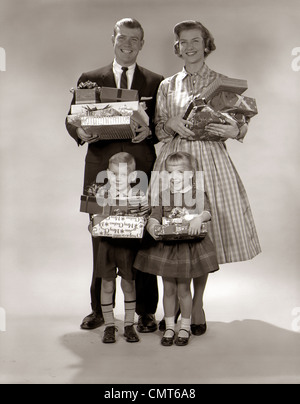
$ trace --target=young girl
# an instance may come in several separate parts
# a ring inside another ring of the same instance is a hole
[[[163,346],[171,346],[175,340],[175,345],[182,346],[187,345],[190,337],[191,315],[192,310],[191,279],[199,277],[219,269],[214,247],[208,236],[200,238],[202,223],[210,220],[211,216],[209,211],[208,202],[204,197],[204,210],[199,201],[203,198],[199,198],[199,190],[196,189],[195,182],[196,173],[195,168],[195,161],[189,153],[179,152],[168,156],[166,160],[166,170],[169,174],[169,189],[160,193],[158,206],[153,206],[151,215],[148,221],[147,229],[152,238],[145,237],[144,242],[135,260],[134,267],[142,271],[162,276],[164,288],[163,302],[165,315],[166,329],[161,342]],[[189,239],[181,239],[160,241],[156,233],[156,226],[161,224],[163,218],[171,218],[180,212],[189,222]],[[178,298],[181,311],[181,325],[178,335],[175,339],[175,320],[174,315]],[[169,191],[169,201],[166,197]]]

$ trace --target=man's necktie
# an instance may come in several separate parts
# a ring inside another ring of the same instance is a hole
[[[127,75],[126,73],[128,69],[127,67],[122,67],[123,72],[122,73],[121,77],[120,88],[128,89],[126,88],[128,88]]]

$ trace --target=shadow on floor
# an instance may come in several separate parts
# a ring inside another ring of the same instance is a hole
[[[153,334],[140,334],[141,340],[138,344],[130,344],[124,341],[122,334],[122,323],[117,324],[120,331],[117,343],[110,345],[102,344],[101,339],[104,328],[92,331],[82,331],[64,335],[61,340],[62,344],[79,358],[79,362],[71,367],[79,370],[71,383],[92,383],[133,384],[144,383],[148,384],[161,383],[197,383],[300,383],[300,334],[280,328],[264,322],[255,320],[245,320],[228,323],[216,322],[208,323],[208,331],[204,336],[198,337],[193,336],[187,348],[174,346],[167,348],[160,345],[161,332],[157,332]]]

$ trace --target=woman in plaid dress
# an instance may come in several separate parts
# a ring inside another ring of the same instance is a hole
[[[184,60],[185,65],[182,71],[166,79],[161,83],[157,97],[156,126],[156,135],[163,144],[154,167],[154,171],[164,171],[166,157],[173,152],[182,151],[189,153],[195,157],[199,164],[199,168],[204,172],[205,187],[210,202],[212,218],[209,234],[215,246],[219,264],[249,260],[259,254],[261,250],[251,210],[245,189],[227,151],[225,141],[230,138],[242,141],[247,131],[247,123],[239,129],[235,122],[229,122],[225,125],[217,124],[209,124],[205,129],[220,136],[220,141],[210,141],[209,137],[204,141],[193,140],[194,133],[189,129],[189,122],[182,118],[188,106],[195,96],[199,96],[209,84],[222,75],[211,70],[205,63],[205,59],[212,51],[216,49],[212,35],[202,24],[196,21],[185,21],[175,25],[174,32],[176,37],[175,48],[175,53]],[[192,320],[193,325],[192,332],[197,335],[203,334],[206,330],[205,315],[203,309],[203,295],[207,279],[206,275],[195,280],[194,285],[195,290]]]

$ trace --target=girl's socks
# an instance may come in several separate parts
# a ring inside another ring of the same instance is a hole
[[[175,316],[171,316],[173,317],[165,317],[166,326],[166,330],[164,334],[164,337],[168,338],[172,338],[174,337],[175,327]]]
[[[178,334],[178,337],[185,338],[187,338],[190,333],[191,318],[181,318],[181,321],[180,330]]]

